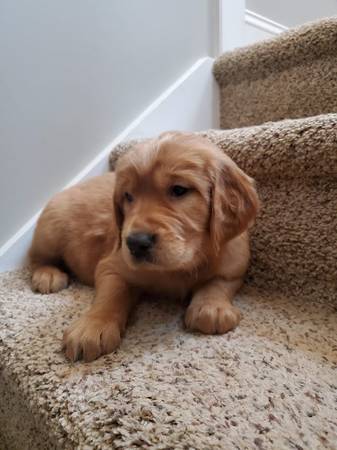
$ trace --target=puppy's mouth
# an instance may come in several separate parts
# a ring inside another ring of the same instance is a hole
[[[154,264],[154,258],[152,254],[150,253],[145,253],[147,254],[137,252],[135,251],[129,251],[130,254],[132,258],[133,263],[139,264],[144,263],[149,263]]]

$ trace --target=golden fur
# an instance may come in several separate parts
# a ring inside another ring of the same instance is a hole
[[[252,179],[242,172],[231,159],[205,139],[188,134],[172,132],[162,134],[159,138],[136,146],[118,161],[116,172],[93,178],[56,195],[45,208],[38,222],[30,252],[33,270],[32,281],[33,289],[42,293],[55,292],[67,286],[69,270],[83,282],[96,287],[95,300],[90,310],[72,324],[65,333],[63,342],[66,355],[71,361],[83,357],[88,362],[112,351],[119,345],[130,310],[142,292],[160,293],[182,298],[192,297],[185,316],[185,323],[188,328],[207,333],[224,333],[234,328],[240,320],[239,310],[230,303],[242,282],[249,261],[249,245],[247,229],[254,222],[259,203]],[[136,232],[146,232],[156,236],[150,259],[139,261],[132,256],[127,244],[127,237]],[[177,185],[189,190],[179,197],[172,194],[172,187]]]

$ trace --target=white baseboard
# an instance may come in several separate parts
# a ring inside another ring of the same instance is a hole
[[[246,9],[244,16],[244,26],[243,41],[243,45],[249,45],[259,41],[273,37],[289,29],[288,28],[278,23],[258,14]]]
[[[245,22],[253,27],[258,28],[272,35],[276,35],[288,29],[287,27],[269,19],[250,10],[246,9],[245,12]]]
[[[67,188],[89,177],[102,174],[108,170],[108,160],[111,149],[127,139],[150,137],[158,134],[166,130],[174,130],[197,131],[219,127],[218,96],[218,88],[212,74],[213,59],[208,56],[199,60],[153,102],[134,120],[74,178],[64,187]],[[31,241],[35,224],[41,212],[39,211],[16,232],[0,249],[0,272],[12,270],[25,266],[27,262],[27,254]]]

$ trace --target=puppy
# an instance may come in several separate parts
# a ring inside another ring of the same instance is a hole
[[[68,286],[68,272],[75,274],[79,280],[96,288],[95,300],[89,311],[76,321],[65,331],[63,344],[66,356],[73,361],[82,358],[86,361],[92,361],[101,355],[112,352],[120,343],[130,311],[142,292],[165,294],[170,296],[191,299],[185,315],[186,328],[209,334],[224,333],[234,328],[240,321],[240,312],[232,303],[233,296],[241,285],[249,260],[249,242],[247,230],[253,223],[259,207],[259,202],[253,181],[227,156],[208,140],[189,134],[171,132],[136,146],[119,159],[115,172],[91,179],[58,194],[50,201],[39,219],[30,252],[33,271],[32,288],[41,293],[56,292]]]

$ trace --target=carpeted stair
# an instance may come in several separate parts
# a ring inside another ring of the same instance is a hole
[[[275,39],[263,42],[225,54],[216,61],[214,67],[214,75],[220,87],[221,97],[221,128],[233,128],[260,124],[267,121],[277,121],[290,118],[300,118],[335,112],[337,111],[337,18],[331,18],[308,24],[282,34]]]
[[[22,271],[1,275],[0,284],[0,449],[177,449],[274,449],[337,449],[337,120],[336,59],[337,19],[330,19],[307,25],[268,41],[224,55],[215,62],[214,72],[221,89],[221,129],[202,132],[233,158],[241,168],[256,179],[263,206],[262,212],[252,233],[252,262],[245,286],[236,301],[243,312],[243,320],[235,331],[223,336],[205,336],[185,332],[182,323],[183,310],[179,304],[156,301],[145,301],[135,313],[120,350],[89,364],[66,362],[60,348],[61,333],[74,316],[78,315],[92,302],[93,290],[74,283],[69,290],[48,296],[33,294],[30,289],[28,271]],[[113,150],[110,160],[112,169],[117,158],[131,147],[130,141]]]

